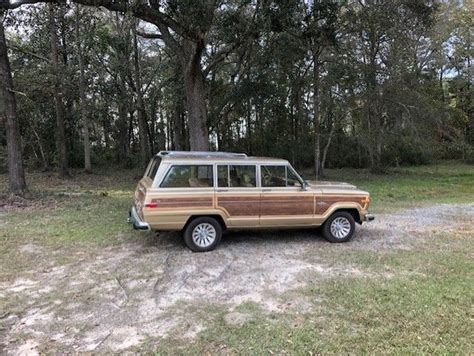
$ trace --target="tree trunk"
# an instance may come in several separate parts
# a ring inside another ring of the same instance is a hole
[[[57,145],[59,156],[59,170],[61,176],[69,176],[68,167],[67,152],[65,128],[65,114],[62,89],[61,80],[62,82],[62,64],[59,60],[58,39],[55,10],[54,8],[55,4],[49,4],[49,16],[50,34],[51,56],[51,64],[54,78],[53,91],[56,115],[57,135]]]
[[[295,163],[294,161],[295,166],[299,166],[301,163],[299,145],[301,129],[300,127],[304,121],[303,116],[304,118],[304,111],[303,107],[304,101],[304,94],[303,85],[304,83],[302,79],[298,79],[294,95],[295,97],[295,111],[296,109],[295,117],[295,121],[294,136],[293,140],[294,144],[293,152],[295,153]]]
[[[321,160],[320,139],[320,129],[321,125],[320,118],[320,70],[319,53],[319,49],[316,45],[316,47],[313,51],[314,70],[313,73],[313,116],[315,135],[314,139],[315,165],[315,172],[316,180],[320,179],[320,164]]]
[[[84,67],[82,49],[81,39],[79,27],[80,25],[80,10],[79,5],[76,4],[75,34],[76,38],[76,46],[79,69],[79,99],[80,113],[83,125],[83,134],[84,156],[84,169],[86,173],[92,173],[91,160],[90,131],[89,133],[89,119],[87,111],[86,113],[85,78]]]
[[[119,74],[118,82],[119,80],[119,92],[117,96],[118,102],[118,120],[117,124],[118,130],[118,137],[117,144],[118,142],[117,159],[118,162],[123,162],[129,158],[128,133],[128,125],[127,102],[126,94],[124,91],[126,90],[124,81]]]
[[[133,130],[133,122],[131,117],[129,121],[128,112],[130,108],[130,102],[127,89],[127,78],[131,77],[130,68],[129,57],[131,53],[130,42],[130,28],[128,23],[126,24],[122,22],[117,12],[115,16],[116,31],[120,38],[121,43],[116,50],[116,54],[118,63],[117,72],[117,77],[118,93],[117,97],[118,115],[119,117],[116,125],[118,129],[118,140],[117,161],[121,163],[126,167],[130,166],[131,158],[131,150],[130,148],[131,134]]]
[[[247,146],[248,154],[252,154],[253,150],[252,149],[252,138],[253,140],[252,133],[252,120],[251,103],[250,99],[248,99],[247,104],[247,118],[246,122],[247,126]]]
[[[151,153],[149,144],[149,140],[147,132],[147,126],[146,113],[143,98],[139,58],[138,42],[137,37],[136,28],[138,25],[138,21],[133,27],[133,35],[134,57],[134,73],[136,90],[137,100],[137,116],[139,132],[140,149],[142,161],[143,166],[147,165],[151,157]]]
[[[4,16],[4,12],[0,9],[0,115],[1,121],[5,123],[8,157],[9,187],[10,191],[17,195],[23,195],[27,192],[27,188],[22,158],[21,141],[17,115],[16,100],[13,88],[13,84],[5,37],[3,24]]]
[[[369,40],[370,44],[369,53],[369,63],[367,77],[367,87],[368,89],[366,105],[368,109],[368,131],[369,139],[368,146],[371,165],[371,170],[377,173],[382,170],[382,164],[381,159],[383,134],[379,106],[379,95],[377,91],[377,56],[378,40],[375,29],[371,29],[369,33]]]
[[[43,165],[43,171],[45,172],[50,170],[49,163],[45,153],[41,139],[37,131],[33,125],[31,126],[32,130],[37,142],[40,152]]]
[[[209,151],[209,142],[207,122],[207,107],[205,97],[205,85],[204,78],[200,62],[204,44],[189,40],[185,40],[183,46],[184,51],[183,66],[183,72],[185,87],[187,111],[190,137],[189,136],[190,147],[192,151]]]
[[[323,155],[321,163],[321,172],[324,172],[327,155],[329,148],[331,144],[332,138],[334,134],[335,128],[335,124],[333,123],[329,134],[328,139],[323,151]]]
[[[173,143],[174,149],[179,151],[184,149],[183,134],[184,130],[183,109],[181,100],[178,99],[178,101],[175,106],[175,109],[173,115]]]

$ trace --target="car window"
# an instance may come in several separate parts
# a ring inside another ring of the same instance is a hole
[[[230,187],[256,187],[256,166],[250,165],[229,165],[229,171]]]
[[[301,186],[301,184],[300,180],[293,170],[288,167],[287,168],[287,186]]]
[[[153,180],[159,167],[161,162],[161,158],[159,157],[154,157],[151,162],[146,173],[146,176]]]
[[[261,166],[262,182],[262,187],[286,187],[286,166]]]
[[[224,166],[218,166],[218,187],[256,187],[256,166],[252,165],[226,165]]]
[[[300,185],[299,179],[293,171],[286,166],[277,166],[261,165],[262,185],[264,187],[288,187]]]
[[[229,187],[229,176],[228,165],[219,165],[217,169],[218,169],[218,187]]]
[[[165,188],[176,187],[213,187],[213,169],[212,165],[175,165],[172,166],[163,180],[160,186]]]

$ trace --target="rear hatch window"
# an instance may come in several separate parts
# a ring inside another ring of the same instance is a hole
[[[150,162],[146,170],[143,178],[139,182],[137,188],[135,192],[135,206],[139,216],[143,218],[142,211],[145,202],[147,189],[150,187],[154,179],[160,165],[161,161],[161,157],[154,157]]]
[[[150,163],[145,174],[145,176],[151,179],[152,181],[155,177],[156,173],[157,172],[161,162],[161,158],[159,157],[154,157]]]

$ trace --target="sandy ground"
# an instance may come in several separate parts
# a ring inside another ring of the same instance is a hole
[[[375,251],[416,249],[423,240],[440,231],[468,234],[474,233],[474,204],[466,205],[442,205],[408,210],[394,214],[377,215],[375,222],[358,227],[354,240],[345,244],[329,244],[315,231],[234,232],[227,234],[217,251],[201,254],[192,253],[182,246],[178,233],[166,233],[157,237],[145,232],[139,243],[119,245],[111,248],[88,250],[83,247],[71,247],[55,250],[31,244],[18,246],[18,253],[41,262],[34,270],[22,272],[13,280],[0,280],[0,305],[8,305],[8,310],[0,310],[0,353],[28,354],[52,351],[77,352],[114,352],[135,349],[144,345],[152,349],[164,337],[169,336],[192,339],[210,323],[203,314],[208,307],[224,308],[226,323],[239,325],[251,319],[253,315],[240,312],[236,307],[249,301],[272,313],[293,311],[304,313],[312,304],[296,292],[300,288],[338,275],[355,276],[377,274],[390,279],[390,272],[361,270],[338,259],[338,252],[357,250]],[[60,257],[65,253],[68,257],[64,262]]]

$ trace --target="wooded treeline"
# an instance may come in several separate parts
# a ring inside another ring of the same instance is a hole
[[[22,175],[18,162],[23,160],[28,167],[56,168],[67,177],[70,167],[82,167],[90,173],[96,165],[116,164],[128,167],[146,164],[151,155],[162,149],[241,151],[251,154],[288,158],[296,167],[313,166],[319,177],[325,167],[369,167],[376,172],[393,165],[428,163],[433,158],[472,159],[474,133],[471,68],[473,15],[472,3],[466,1],[390,0],[335,1],[331,0],[297,1],[275,0],[179,0],[155,1],[84,0],[70,1],[2,0],[0,35],[0,111],[4,124],[0,132],[4,161],[8,160],[11,181]],[[12,191],[22,191],[22,184],[12,183]],[[10,71],[14,81],[8,81]]]

